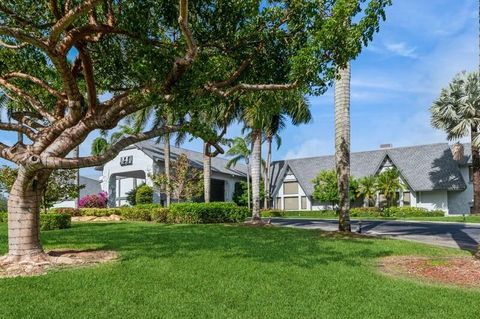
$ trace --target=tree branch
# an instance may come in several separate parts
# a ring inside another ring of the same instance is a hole
[[[49,46],[54,46],[57,42],[62,32],[66,30],[77,18],[97,5],[104,0],[85,0],[82,4],[66,12],[64,16],[59,20],[55,24],[52,28],[48,43],[49,43]]]
[[[210,85],[205,85],[205,89],[218,95],[223,98],[231,96],[234,93],[238,91],[244,92],[265,91],[282,91],[294,89],[298,87],[298,83],[296,80],[294,83],[288,84],[239,84],[225,90],[222,90],[214,86]]]
[[[103,155],[75,158],[68,158],[54,157],[46,155],[40,156],[41,163],[43,168],[54,169],[70,169],[88,167],[102,165],[111,160],[121,151],[129,145],[156,137],[164,134],[178,131],[185,128],[185,124],[181,126],[163,126],[162,128],[154,129],[146,132],[128,136],[121,139],[106,151]]]
[[[83,44],[79,44],[76,46],[79,52],[83,67],[83,72],[85,79],[87,88],[88,104],[89,112],[95,109],[97,105],[97,98],[95,81],[94,77],[93,64],[90,55]]]
[[[16,45],[9,44],[1,40],[0,41],[0,46],[2,46],[8,49],[19,49],[24,47],[28,44],[26,43],[25,43],[15,44]]]
[[[248,58],[243,62],[240,66],[227,80],[210,84],[212,86],[213,86],[217,88],[222,88],[230,85],[237,80],[240,76],[250,64],[252,59]]]
[[[7,81],[3,78],[0,77],[0,86],[2,86],[9,90],[29,103],[35,110],[49,121],[53,123],[56,119],[56,118],[46,110],[40,102],[35,99],[30,95],[14,85]]]
[[[58,99],[61,100],[65,100],[65,96],[40,79],[28,74],[23,73],[19,72],[12,72],[12,73],[5,74],[4,79],[17,78],[28,80],[33,83],[43,88]]]
[[[25,32],[21,29],[17,28],[13,28],[5,26],[0,25],[0,35],[3,35],[10,36],[16,39],[33,45],[47,52],[48,50],[48,46],[42,41],[36,38]]]
[[[32,140],[36,139],[36,134],[34,131],[27,127],[20,124],[5,123],[1,122],[0,123],[0,130],[9,131],[13,131],[22,133]]]

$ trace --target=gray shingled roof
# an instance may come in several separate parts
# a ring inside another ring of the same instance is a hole
[[[446,143],[394,148],[352,153],[351,158],[351,176],[358,178],[376,174],[387,156],[400,171],[404,179],[413,191],[448,190],[462,190],[467,188],[457,164],[453,159],[449,145]],[[273,193],[277,192],[289,166],[308,197],[313,194],[313,185],[312,181],[320,171],[334,169],[334,155],[317,157],[279,161],[272,163],[272,185]]]
[[[238,164],[230,169],[226,168],[228,160],[217,156],[217,157],[212,158],[212,172],[214,172],[243,177],[246,177],[247,169],[245,165]],[[152,141],[145,141],[134,144],[133,146],[141,150],[148,156],[156,161],[163,161],[164,159],[163,143],[155,143]],[[172,158],[174,159],[184,153],[190,161],[191,165],[198,168],[203,168],[203,153],[171,146],[171,150]]]

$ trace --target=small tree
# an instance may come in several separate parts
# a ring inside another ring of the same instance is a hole
[[[370,175],[372,176],[361,177],[358,181],[357,197],[363,197],[364,201],[364,206],[366,207],[370,207],[374,200],[377,189],[377,187],[376,176]]]
[[[135,199],[136,204],[140,205],[145,204],[149,204],[153,203],[153,191],[152,187],[149,186],[144,184],[138,188],[136,192]]]
[[[314,184],[314,189],[313,198],[318,201],[322,202],[331,203],[332,207],[334,207],[338,204],[339,198],[337,183],[337,173],[333,170],[326,170],[320,172],[318,176],[312,181]],[[350,191],[349,198],[350,196],[350,201],[354,201],[356,192],[358,187],[358,182],[354,178],[350,177],[350,184],[349,182]]]
[[[394,168],[390,169],[384,171],[378,175],[377,180],[377,190],[385,196],[387,204],[389,207],[394,205],[397,197],[397,192],[403,190],[404,186],[400,178],[400,171]]]
[[[159,187],[164,192],[169,191],[177,201],[191,201],[202,196],[203,190],[203,181],[202,170],[195,168],[191,166],[187,157],[185,154],[181,154],[176,160],[172,162],[170,170],[170,177],[168,180],[165,174],[152,175],[151,177],[155,185]]]

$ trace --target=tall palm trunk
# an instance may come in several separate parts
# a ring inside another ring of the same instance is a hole
[[[335,85],[335,158],[339,199],[339,231],[346,232],[350,232],[351,228],[349,214],[350,203],[349,194],[350,157],[350,63],[345,68],[340,71],[340,78]]]
[[[204,188],[204,201],[208,204],[211,200],[211,165],[210,148],[209,144],[205,142],[204,144],[203,165]]]
[[[76,171],[76,175],[75,182],[77,189],[77,199],[75,205],[76,208],[78,208],[78,204],[80,199],[80,169],[77,169]],[[78,145],[75,149],[75,157],[78,158],[80,157],[80,149]]]
[[[251,207],[251,199],[250,182],[250,174],[251,168],[249,163],[250,163],[249,159],[247,157],[246,161],[247,167],[247,206],[250,211]]]
[[[256,222],[260,221],[260,193],[261,171],[261,131],[256,128],[253,132],[253,138],[252,161],[251,166],[252,170],[251,175],[252,173],[252,221]]]
[[[170,136],[167,132],[164,137],[164,160],[165,172],[166,182],[167,186],[165,191],[166,195],[166,207],[169,207],[171,202],[170,180],[170,160],[171,156],[170,147]]]
[[[479,134],[477,126],[471,126],[471,142],[472,140],[471,146],[472,160],[473,182],[473,203],[472,214],[480,214],[480,155],[479,148],[474,145],[473,141]]]
[[[264,208],[267,209],[269,208],[271,200],[270,197],[270,181],[269,179],[271,162],[272,148],[272,136],[267,136],[266,143],[267,141],[267,155],[265,171],[264,184],[265,197],[264,202]]]
[[[49,173],[39,176],[35,173],[29,172],[23,167],[19,167],[17,178],[14,183],[9,195],[8,202],[8,255],[0,260],[1,264],[15,263],[22,262],[34,264],[48,263],[48,257],[43,251],[39,235],[39,221],[42,195],[49,175]]]

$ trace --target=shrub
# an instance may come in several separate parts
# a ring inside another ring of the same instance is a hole
[[[137,205],[133,208],[137,209],[146,210],[150,215],[149,220],[160,223],[166,223],[169,212],[169,209],[160,205],[161,204],[145,204],[143,205]]]
[[[45,214],[40,214],[40,229],[44,231],[56,229],[61,229],[70,228],[71,226],[71,215],[64,213],[63,214],[57,213],[43,213]]]
[[[149,186],[144,184],[137,189],[136,192],[135,200],[137,205],[147,204],[151,204],[153,201],[153,191],[152,187]]]
[[[445,216],[444,212],[440,210],[436,210],[430,211],[424,208],[410,207],[390,207],[384,209],[383,214],[384,217],[395,217],[399,218],[404,217],[438,217]]]
[[[136,206],[132,206],[134,207],[125,207],[120,209],[121,213],[122,219],[133,221],[150,221],[151,219],[151,209],[149,208],[143,208]]]
[[[53,213],[62,214],[68,214],[71,216],[81,216],[81,213],[79,209],[75,208],[63,207],[59,207],[61,208],[54,208],[49,211],[49,212]]]
[[[380,209],[375,207],[357,207],[359,208],[354,208],[350,209],[350,217],[381,217],[382,213]]]
[[[8,216],[7,212],[0,212],[0,223],[7,222],[8,220]]]
[[[214,202],[212,203],[180,203],[171,205],[169,212],[167,221],[171,223],[185,223],[189,224],[206,223],[219,223],[240,222],[245,220],[250,213],[246,207],[237,206],[234,202]]]
[[[100,217],[109,216],[114,214],[117,215],[121,215],[122,208],[83,208],[79,210],[79,216],[91,216]]]
[[[103,208],[107,207],[108,199],[108,194],[105,192],[101,192],[98,194],[86,195],[79,200],[78,205],[81,208]]]

